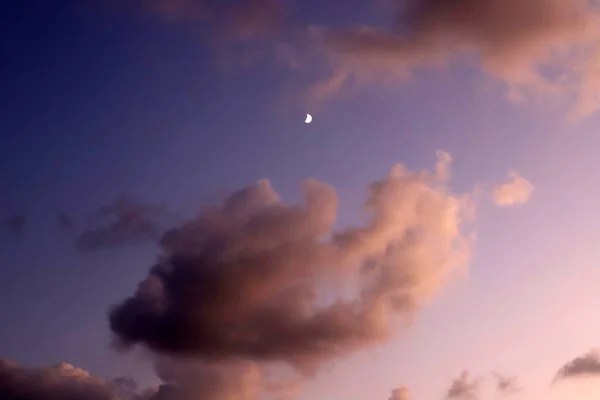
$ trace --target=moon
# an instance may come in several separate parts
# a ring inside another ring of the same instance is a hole
[[[311,115],[310,114],[306,114],[305,124],[306,123],[311,123],[312,119],[313,119]]]

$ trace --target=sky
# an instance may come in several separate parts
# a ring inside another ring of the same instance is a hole
[[[175,400],[276,399],[325,400],[597,399],[600,389],[599,338],[600,191],[597,184],[600,139],[599,18],[597,4],[586,0],[419,0],[410,1],[219,0],[9,0],[0,17],[0,221],[0,397],[12,400]]]

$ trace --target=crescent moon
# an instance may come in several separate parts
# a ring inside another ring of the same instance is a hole
[[[305,124],[306,122],[307,124],[311,122],[313,118],[312,117],[310,114],[306,114]]]

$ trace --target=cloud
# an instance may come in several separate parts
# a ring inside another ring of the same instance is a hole
[[[470,377],[468,371],[464,371],[458,378],[454,379],[451,385],[446,394],[446,399],[463,400],[472,400],[477,399],[478,395],[479,388],[481,381],[480,379],[474,379]]]
[[[77,244],[80,250],[88,251],[109,248],[114,248],[129,245],[155,241],[159,238],[169,220],[170,216],[165,207],[137,203],[125,196],[121,196],[112,203],[102,207],[98,211],[98,216],[102,220],[109,221],[102,226],[86,230],[79,236]]]
[[[390,2],[396,13],[393,25],[389,28],[359,26],[343,29],[326,29],[324,37],[333,58],[336,69],[345,71],[348,76],[368,81],[386,79],[405,80],[418,68],[446,66],[452,63],[475,65],[485,74],[505,84],[508,99],[521,101],[533,96],[575,95],[578,99],[573,115],[585,115],[595,111],[599,103],[595,99],[600,80],[597,76],[598,28],[599,15],[596,7],[589,0],[484,0],[476,1],[454,0],[421,0],[405,1],[398,0]]]
[[[138,387],[137,382],[131,378],[127,377],[117,377],[108,382],[108,386],[120,399],[127,400],[139,400],[137,391]]]
[[[75,222],[74,219],[64,212],[60,212],[57,216],[57,222],[60,228],[64,229],[65,230],[71,230],[74,226]]]
[[[409,171],[402,163],[395,166],[388,176],[371,184],[365,206],[368,217],[362,225],[334,231],[338,200],[334,187],[312,179],[303,182],[304,202],[297,205],[285,204],[265,179],[232,194],[219,206],[205,209],[201,214],[165,234],[161,239],[162,254],[134,294],[110,310],[110,326],[118,345],[125,349],[136,344],[142,345],[160,354],[193,358],[207,363],[234,360],[283,364],[307,375],[327,361],[386,342],[394,333],[398,322],[412,318],[425,303],[434,297],[454,273],[464,271],[468,263],[471,241],[464,218],[472,206],[469,196],[452,194],[447,187],[450,156],[440,152],[436,173]]]
[[[158,390],[152,388],[139,392],[137,384],[132,378],[120,377],[108,381],[92,376],[86,371],[65,363],[61,363],[50,367],[26,367],[5,359],[0,359],[0,399],[5,400],[136,400],[152,400]]]
[[[0,358],[0,397],[4,400],[77,400],[119,400],[117,396],[103,380],[91,376],[85,371],[63,363],[49,368],[27,368]]]
[[[533,195],[534,190],[534,186],[526,179],[517,173],[515,172],[509,172],[508,176],[510,181],[498,186],[492,192],[494,203],[499,206],[510,206],[527,203]]]
[[[157,361],[155,367],[156,374],[164,383],[158,387],[150,389],[136,395],[135,400],[221,400],[225,399],[252,400],[266,399],[279,400],[286,400],[295,397],[301,383],[298,379],[285,379],[279,370],[278,379],[274,379],[266,367],[250,361],[228,360],[213,362],[207,362],[188,358],[182,359],[160,356]]]
[[[9,231],[14,234],[18,235],[22,234],[25,228],[27,220],[25,216],[23,215],[14,215],[12,216],[6,220],[6,225]]]
[[[162,359],[157,366],[157,374],[166,384],[160,387],[155,398],[162,400],[193,400],[197,399],[210,400],[218,400],[230,398],[235,398],[241,400],[258,400],[264,386],[262,370],[254,363],[242,363],[238,362],[217,364],[213,363],[208,364],[200,362],[191,361]]]
[[[116,0],[93,0],[102,5],[132,11],[137,14],[158,19],[170,23],[181,23],[193,25],[199,24],[209,29],[211,34],[225,38],[241,40],[248,40],[268,37],[280,29],[284,16],[284,8],[281,0],[233,0],[225,1],[203,0],[129,0],[124,2]]]
[[[410,393],[408,388],[403,386],[400,387],[393,390],[389,400],[410,400]]]
[[[539,98],[557,99],[571,104],[570,118],[575,120],[593,113],[599,108],[600,74],[600,12],[592,0],[409,0],[385,0],[393,21],[389,26],[370,26],[357,22],[354,26],[339,28],[326,24],[314,26],[291,15],[293,1],[277,0],[232,0],[228,1],[194,0],[88,0],[131,10],[138,14],[172,23],[200,27],[222,56],[233,42],[244,46],[234,46],[228,56],[243,53],[242,59],[261,57],[268,53],[283,60],[298,73],[298,65],[311,65],[316,71],[330,66],[330,76],[316,81],[304,94],[309,101],[323,101],[344,91],[349,87],[362,84],[400,82],[410,78],[417,69],[458,65],[472,67],[505,86],[506,98],[516,103]],[[381,6],[380,1],[372,0],[373,6]]]
[[[496,392],[503,396],[511,395],[517,393],[521,391],[521,389],[517,381],[516,377],[511,377],[496,373],[494,373],[494,377],[496,381]]]
[[[582,356],[578,357],[565,364],[557,373],[554,381],[577,378],[594,377],[600,377],[600,354],[597,350],[593,350]]]

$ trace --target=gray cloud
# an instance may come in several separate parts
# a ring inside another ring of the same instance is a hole
[[[478,393],[481,381],[481,379],[473,378],[469,375],[468,371],[464,371],[460,376],[453,380],[451,385],[446,394],[446,399],[459,400],[474,400],[478,398]]]
[[[471,207],[468,196],[455,196],[446,188],[450,156],[441,152],[435,173],[411,172],[399,163],[386,178],[371,184],[365,207],[369,217],[364,225],[333,231],[338,201],[334,188],[313,179],[303,183],[304,203],[297,206],[283,203],[268,181],[262,180],[229,196],[220,206],[209,208],[199,215],[164,235],[161,241],[163,254],[133,295],[110,311],[110,325],[119,346],[143,345],[161,354],[196,358],[207,363],[238,359],[260,363],[281,362],[305,374],[313,371],[326,361],[386,342],[393,334],[399,318],[409,319],[443,287],[449,277],[467,266],[470,250],[470,237],[464,234],[463,219]]]
[[[506,376],[498,373],[494,373],[494,377],[496,381],[496,392],[502,396],[506,396],[514,394],[520,392],[521,390],[516,377]]]
[[[100,208],[97,214],[104,225],[89,229],[81,233],[78,239],[77,245],[80,250],[88,251],[107,248],[114,248],[124,246],[156,241],[170,223],[171,216],[165,207],[137,203],[125,196],[121,196],[112,203]]]
[[[577,378],[594,377],[600,377],[600,354],[597,350],[593,350],[584,355],[576,358],[575,358],[564,365],[557,373],[554,381]]]
[[[64,212],[59,212],[57,215],[57,222],[60,228],[61,228],[65,230],[70,230],[74,228],[75,223],[74,219]]]

